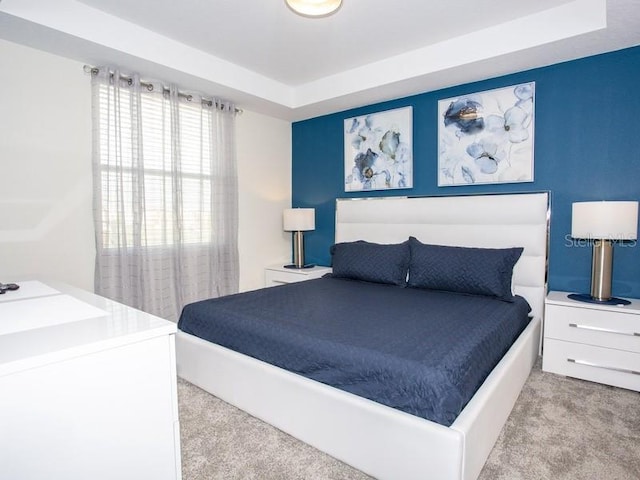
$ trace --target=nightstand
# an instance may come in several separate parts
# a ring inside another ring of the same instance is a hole
[[[330,267],[322,266],[315,266],[311,268],[303,269],[294,269],[286,268],[281,264],[266,267],[265,272],[265,286],[270,287],[278,285],[303,281],[319,278],[328,273],[331,273],[332,269]]]
[[[640,300],[635,300],[629,305],[624,306],[591,304],[568,299],[568,292],[549,292],[545,304],[543,355],[542,370],[633,390],[640,391]]]

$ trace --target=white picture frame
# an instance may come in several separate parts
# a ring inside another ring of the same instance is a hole
[[[467,95],[443,99],[438,102],[438,187],[506,183],[534,182],[534,124],[535,82],[531,82]]]
[[[412,106],[349,118],[344,120],[344,176],[345,192],[353,192],[413,188],[413,114]]]

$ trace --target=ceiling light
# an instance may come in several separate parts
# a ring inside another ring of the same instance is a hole
[[[333,13],[341,6],[342,0],[285,0],[286,5],[293,10],[297,14],[310,17],[318,17],[327,16]]]

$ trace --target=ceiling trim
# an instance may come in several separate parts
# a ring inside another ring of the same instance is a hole
[[[324,106],[330,109],[344,107],[346,98],[361,99],[364,93],[387,88],[389,92],[402,93],[401,85],[417,85],[429,76],[437,77],[447,72],[488,60],[504,57],[514,58],[520,52],[598,31],[607,28],[607,0],[577,0],[534,14],[411,51],[380,61],[296,86],[282,83],[74,0],[3,0],[0,4],[0,25],[11,26],[12,21],[29,26],[22,41],[51,52],[51,39],[68,46],[66,55],[75,56],[78,60],[95,63],[106,57],[113,63],[152,75],[160,71],[170,81],[179,81],[188,88],[198,88],[218,96],[225,96],[244,108],[253,109],[253,105],[283,118],[294,119],[322,112]],[[424,81],[425,91],[434,84]]]
[[[484,60],[518,52],[606,28],[606,0],[578,0],[567,4],[535,14],[424,47],[381,61],[373,63],[299,86],[293,90],[294,99],[291,108],[299,108],[340,96],[352,94],[364,90],[409,79],[416,78]]]

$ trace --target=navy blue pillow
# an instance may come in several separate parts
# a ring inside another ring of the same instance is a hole
[[[408,241],[398,244],[379,244],[362,241],[340,243],[333,245],[330,250],[332,257],[332,277],[345,278],[371,282],[397,285],[402,286],[406,285],[406,281],[410,255],[409,245]]]
[[[411,255],[408,284],[409,287],[430,289],[478,295],[492,296],[507,301],[513,301],[511,287],[513,268],[523,252],[523,248],[513,248],[497,249],[458,247],[423,244],[414,237],[410,237],[409,242]]]

